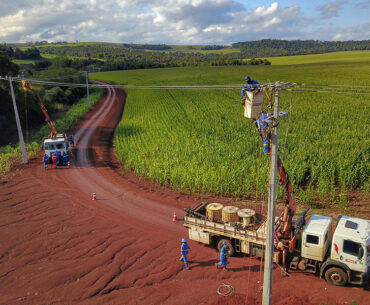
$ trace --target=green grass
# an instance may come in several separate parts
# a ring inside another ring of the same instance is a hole
[[[304,64],[323,63],[328,62],[326,63],[335,62],[339,63],[354,62],[360,62],[369,63],[369,51],[347,51],[345,52],[339,52],[320,54],[304,55],[292,56],[272,57],[266,58],[274,65],[287,65]]]
[[[178,190],[193,193],[212,193],[217,195],[262,197],[265,191],[268,172],[268,161],[262,154],[262,148],[256,129],[243,117],[241,105],[233,101],[240,99],[240,90],[158,90],[128,89],[128,96],[122,121],[117,128],[114,141],[116,152],[126,167],[163,185],[170,185]],[[368,162],[370,138],[368,113],[369,109],[369,95],[362,95],[330,93],[291,92],[283,91],[281,97],[281,110],[289,111],[290,117],[282,119],[280,126],[280,154],[300,199],[309,201],[313,206],[316,195],[334,202],[345,202],[346,191],[353,189],[361,189],[365,195],[369,192]],[[281,65],[234,67],[196,67],[108,72],[100,74],[102,80],[138,85],[185,85],[242,84],[247,74],[263,83],[269,81],[289,81],[322,84],[333,84],[370,86],[369,70],[370,66],[370,52],[341,52],[314,56],[311,63],[291,64],[293,57],[281,58]]]
[[[64,133],[68,131],[72,125],[78,121],[83,115],[89,111],[87,107],[87,98],[82,98],[75,104],[70,108],[66,115],[59,119],[53,122],[59,134],[60,133]],[[0,147],[0,176],[10,171],[13,165],[22,162],[23,158],[21,150],[20,145],[14,147],[10,146]],[[31,159],[37,157],[42,141],[42,139],[48,136],[50,132],[50,128],[48,124],[44,123],[46,124],[33,136],[33,142],[26,145],[27,155],[28,159]],[[92,107],[95,103],[99,100],[103,93],[103,89],[96,89],[90,96],[90,103]]]
[[[23,157],[20,144],[19,146],[14,147],[7,145],[9,146],[6,146],[0,147],[0,177],[11,170],[15,164],[20,162],[20,160],[23,160]],[[34,158],[37,156],[40,146],[35,142],[26,145],[27,158],[30,159]]]
[[[35,61],[34,60],[30,60],[16,59],[11,60],[16,64],[21,65],[34,64]]]

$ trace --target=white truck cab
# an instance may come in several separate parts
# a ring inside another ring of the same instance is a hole
[[[325,275],[325,279],[337,286],[345,285],[347,282],[355,284],[363,284],[369,279],[370,273],[370,221],[358,218],[346,216],[341,216],[333,235],[330,256],[321,267],[320,275]]]
[[[331,244],[331,236],[332,218],[327,216],[316,215],[312,215],[310,219],[304,229],[302,233],[302,237],[301,256],[307,259],[312,259],[320,262],[324,261],[328,250]]]
[[[57,134],[57,136],[53,138],[49,138],[45,139],[43,144],[44,150],[44,152],[49,158],[48,162],[51,163],[52,161],[52,155],[56,152],[54,151],[59,151],[62,156],[64,152],[68,154],[69,156],[69,144],[68,140],[65,136],[61,134]]]

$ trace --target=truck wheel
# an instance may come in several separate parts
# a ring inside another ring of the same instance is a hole
[[[326,281],[336,286],[344,286],[347,282],[348,277],[347,276],[346,272],[342,269],[341,268],[331,267],[333,268],[329,268],[325,273],[325,277]]]
[[[221,239],[218,243],[217,248],[219,252],[220,252],[223,245],[223,242],[226,242],[228,246],[229,249],[228,256],[233,256],[234,252],[234,247],[232,245],[230,240],[226,239]]]

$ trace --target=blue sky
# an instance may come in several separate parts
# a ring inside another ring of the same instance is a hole
[[[291,0],[270,1],[254,0],[106,0],[14,0],[12,1],[0,1],[0,42],[20,42],[45,40],[52,41],[99,41],[145,43],[188,44],[230,44],[235,42],[268,38],[280,39],[357,40],[370,39],[370,0],[305,1]]]

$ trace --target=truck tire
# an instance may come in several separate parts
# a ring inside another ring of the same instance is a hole
[[[325,277],[326,281],[336,286],[342,286],[346,285],[348,278],[348,277],[346,273],[343,269],[335,267],[330,267],[332,268],[327,269],[325,273]]]
[[[223,242],[226,242],[228,246],[229,249],[228,256],[233,256],[234,252],[234,247],[232,245],[230,240],[226,239],[222,239],[218,242],[217,249],[220,252],[223,245]]]

